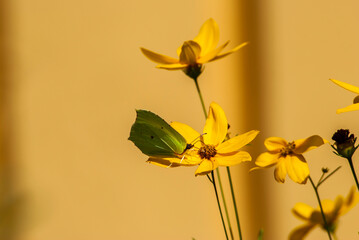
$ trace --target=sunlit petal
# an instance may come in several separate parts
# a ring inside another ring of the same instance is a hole
[[[191,127],[183,123],[177,122],[172,122],[170,125],[179,133],[186,139],[187,143],[193,144],[197,147],[199,148],[201,145],[202,144],[198,141],[194,144],[194,141],[199,139],[200,134],[195,130]]]
[[[333,82],[339,86],[345,89],[354,93],[359,94],[359,87],[354,86],[350,84],[343,82],[333,79],[329,79]]]
[[[274,165],[279,161],[280,155],[279,153],[275,154],[269,153],[270,152],[265,152],[261,154],[257,157],[255,164],[260,167],[270,167]]]
[[[239,151],[239,152],[232,154],[226,154],[228,155],[222,154],[218,154],[214,157],[215,161],[217,161],[219,166],[231,166],[236,165],[242,162],[247,161],[251,161],[251,157],[249,153],[244,151]]]
[[[218,44],[219,40],[219,28],[216,22],[211,18],[210,18],[203,24],[200,30],[198,35],[194,38],[194,41],[198,43],[201,47],[202,51],[202,56],[206,55],[206,54],[215,49]]]
[[[248,44],[250,42],[245,42],[229,51],[218,55],[210,60],[211,61],[219,60],[220,59],[227,56],[228,55],[233,53],[237,51]]]
[[[301,139],[294,141],[295,145],[294,153],[301,154],[308,151],[316,148],[328,142],[328,141],[317,135],[313,135],[305,139]]]
[[[182,166],[187,164],[181,164],[174,162],[171,160],[167,158],[162,158],[150,157],[147,161],[147,162],[157,166],[168,168],[169,168],[177,167]],[[192,166],[194,165],[190,165],[188,166]],[[172,159],[175,160],[175,158]]]
[[[155,67],[168,70],[178,70],[187,68],[189,66],[186,64],[182,64],[179,63],[175,64],[160,64]]]
[[[201,52],[201,48],[199,44],[193,41],[185,41],[182,46],[182,50],[180,56],[180,60],[178,61],[182,64],[186,64],[191,65],[196,64],[197,60],[199,57]]]
[[[144,48],[140,48],[142,52],[146,57],[152,61],[156,62],[157,63],[164,64],[168,64],[179,63],[179,60],[174,58],[170,57],[160,54],[154,52],[146,49]]]
[[[285,160],[284,158],[280,158],[276,166],[274,173],[275,180],[279,182],[283,183],[285,182],[285,178],[287,173],[286,167]]]
[[[255,130],[253,130],[248,132],[234,137],[222,143],[216,148],[218,153],[227,153],[236,151],[243,147],[249,143],[258,135],[259,131]]]
[[[283,147],[287,146],[288,142],[284,139],[279,137],[270,137],[266,139],[264,143],[269,152],[279,152]]]
[[[302,155],[287,155],[285,159],[286,167],[289,177],[295,182],[301,184],[305,184],[308,176],[309,176],[309,168],[307,163]]]
[[[345,108],[337,109],[337,114],[347,112],[359,110],[359,103],[355,103],[357,104],[353,104],[346,107]]]
[[[309,220],[313,211],[314,211],[313,207],[310,206],[304,203],[296,203],[293,209],[292,210],[293,214],[297,217],[303,220]]]
[[[226,42],[226,43],[215,49],[209,52],[205,55],[202,54],[204,53],[202,53],[200,58],[199,58],[197,62],[201,64],[211,61],[214,58],[228,45],[229,41]]]
[[[205,144],[211,144],[216,146],[221,143],[223,142],[227,133],[228,125],[227,119],[223,110],[217,103],[211,102],[209,113],[204,127],[203,133],[204,133],[203,137]]]
[[[197,169],[195,173],[195,176],[200,175],[206,175],[210,173],[210,172],[218,167],[218,163],[214,161],[209,161],[211,160],[204,159]]]

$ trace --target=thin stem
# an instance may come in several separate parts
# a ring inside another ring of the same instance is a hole
[[[233,187],[232,180],[231,176],[230,169],[229,167],[226,167],[229,181],[230,185],[231,192],[232,196],[233,206],[234,204],[235,213],[239,235],[240,240],[242,240],[242,236],[240,224],[238,213],[238,211],[235,198]]]
[[[355,171],[352,160],[351,156],[350,158],[349,156],[348,160],[352,173],[356,183],[357,188],[359,191],[359,185],[357,177]]]
[[[226,217],[230,231],[232,239],[233,239],[233,235],[230,221],[226,202],[222,185],[220,175],[218,168],[216,170],[217,175],[222,198],[223,204],[225,209]],[[197,92],[199,96],[203,111],[205,118],[207,119],[208,116],[207,113],[204,101],[200,89],[197,78],[193,78],[194,81],[196,86]],[[222,211],[219,204],[218,204],[222,219],[223,221]],[[213,182],[211,182],[215,185],[214,175],[211,176],[213,176],[212,178]],[[228,240],[227,231],[226,233],[227,238]],[[213,175],[213,170],[212,173]],[[218,198],[217,194],[216,195]]]
[[[228,223],[229,230],[231,237],[232,240],[234,239],[233,234],[233,233],[229,217],[227,206],[225,201],[223,201],[223,204],[226,216],[226,219]],[[218,180],[218,182],[220,189],[223,189],[220,176],[219,170],[217,167],[216,172]],[[222,200],[226,198],[225,197],[223,191],[221,191],[221,194]]]
[[[316,195],[320,208],[324,224],[324,228],[326,229],[330,240],[332,240],[328,224],[327,223],[323,209],[319,195],[318,191],[317,186],[316,187],[311,177],[310,176],[308,177],[312,185]]]
[[[327,176],[323,179],[321,178],[319,182],[318,180],[317,188],[319,188],[319,186],[331,176],[341,168],[341,166],[338,167]]]
[[[200,98],[201,103],[205,117],[206,119],[207,117],[207,113],[203,98],[198,84],[197,78],[196,78],[194,79],[193,79],[195,83],[198,94]]]
[[[219,199],[217,190],[216,186],[215,179],[213,171],[211,173],[213,182],[212,183],[214,188],[217,201],[218,207],[219,209],[222,222],[226,237],[227,240],[228,240],[228,236],[225,224],[223,217],[222,211],[221,208]]]

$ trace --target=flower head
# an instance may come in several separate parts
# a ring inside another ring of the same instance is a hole
[[[275,180],[284,184],[287,173],[293,181],[301,184],[305,184],[309,175],[309,168],[307,163],[305,159],[302,154],[308,151],[316,148],[320,146],[327,141],[317,135],[312,136],[307,138],[289,142],[281,138],[277,137],[271,137],[266,139],[264,143],[268,151],[259,155],[255,162],[258,167],[253,169],[270,167],[276,165],[274,173]]]
[[[192,78],[197,78],[202,71],[202,65],[205,63],[220,59],[238,50],[248,43],[244,43],[227,52],[221,53],[224,48],[228,45],[229,41],[217,47],[219,40],[219,29],[217,23],[210,17],[202,26],[197,36],[193,40],[185,41],[177,50],[178,59],[153,52],[144,48],[140,48],[143,54],[152,61],[153,61],[159,64],[155,67],[170,70],[182,70]]]
[[[335,132],[332,138],[335,142],[332,146],[335,150],[337,154],[338,155],[348,159],[349,158],[351,158],[358,146],[355,147],[356,137],[354,137],[354,134],[350,134],[349,130],[347,129],[340,129]]]
[[[340,113],[352,111],[359,110],[359,87],[354,86],[340,81],[333,79],[329,79],[333,82],[339,86],[347,90],[357,94],[357,95],[354,99],[352,104],[344,108],[339,109],[336,111],[338,115]]]
[[[213,102],[210,106],[209,114],[204,127],[203,134],[199,133],[189,126],[185,124],[177,122],[174,122],[170,125],[177,130],[189,143],[196,139],[200,138],[200,141],[193,143],[194,147],[185,153],[182,159],[174,158],[160,159],[162,158],[149,158],[149,162],[163,167],[190,166],[199,165],[194,175],[206,175],[219,166],[232,166],[240,163],[244,161],[251,161],[251,156],[247,152],[238,150],[241,148],[251,142],[257,135],[260,131],[253,130],[225,141],[228,127],[227,119],[223,110],[219,105]]]
[[[339,221],[339,217],[345,214],[359,202],[359,193],[355,189],[355,187],[352,187],[347,197],[338,196],[335,201],[329,200],[325,200],[321,201],[322,206],[326,221],[331,232],[335,233]],[[298,227],[293,230],[290,234],[289,239],[292,240],[301,240],[315,227],[319,226],[323,229],[326,229],[324,223],[320,209],[318,207],[315,209],[308,205],[303,203],[297,203],[292,210],[293,214],[297,217],[305,222],[305,224]]]

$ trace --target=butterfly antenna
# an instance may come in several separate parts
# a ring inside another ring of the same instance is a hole
[[[170,168],[172,166],[173,162],[171,162],[170,165],[167,166],[167,168]]]

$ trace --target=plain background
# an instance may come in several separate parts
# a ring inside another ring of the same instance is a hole
[[[204,120],[200,103],[193,83],[180,71],[160,70],[140,53],[139,46],[174,57],[176,50],[183,42],[196,36],[201,25],[210,17],[216,20],[220,29],[220,43],[231,40],[228,49],[248,40],[250,44],[238,52],[217,62],[206,64],[204,73],[199,80],[207,107],[213,100],[219,103],[227,114],[233,135],[255,129],[261,130],[259,137],[247,149],[255,159],[264,150],[263,139],[272,136],[282,137],[290,141],[318,134],[329,140],[338,128],[347,128],[359,135],[358,119],[359,111],[336,115],[335,110],[350,104],[355,95],[336,86],[327,79],[333,78],[359,86],[358,2],[353,0],[340,1],[278,0],[267,1],[201,0],[190,1],[138,0],[131,1],[97,0],[13,0],[2,3],[2,54],[1,58],[2,84],[2,205],[9,208],[1,232],[3,239],[35,240],[156,239],[225,239],[211,185],[205,177],[194,177],[195,168],[164,169],[145,163],[146,157],[127,139],[135,116],[135,109],[148,109],[158,114],[168,121],[181,121],[202,132]],[[248,173],[254,162],[232,167],[244,239],[254,239],[262,226],[265,230],[265,239],[287,239],[290,230],[302,223],[291,214],[291,208],[298,202],[304,202],[312,206],[318,206],[311,185],[298,185],[288,179],[284,185],[274,181],[272,169]],[[330,146],[326,145],[305,155],[314,179],[319,179],[322,166],[333,170],[340,164],[343,168],[320,188],[321,199],[333,199],[339,194],[346,195],[354,183],[347,163],[333,154]],[[339,239],[357,239],[359,206],[341,218],[338,233]],[[326,239],[326,233],[317,228],[307,239]],[[221,176],[226,186],[226,176],[224,170]]]

